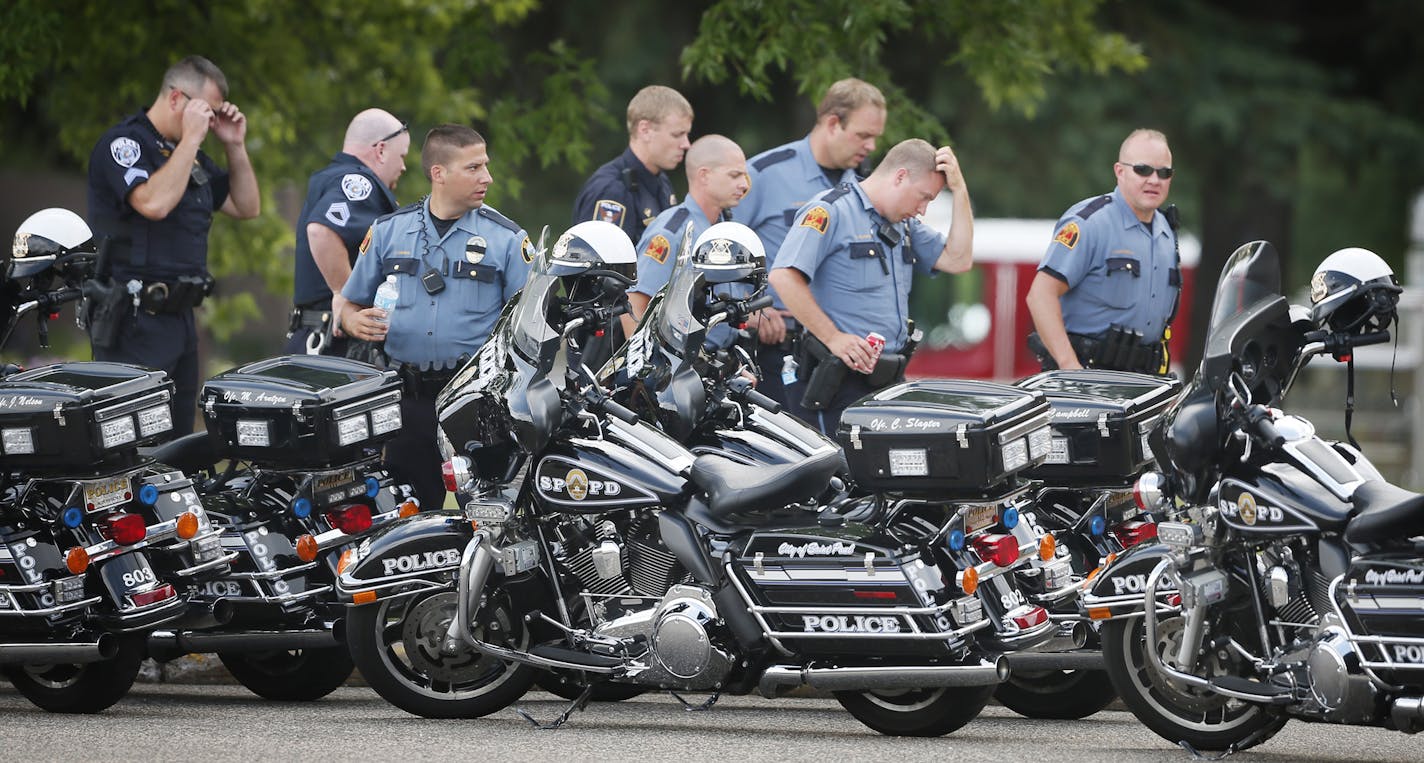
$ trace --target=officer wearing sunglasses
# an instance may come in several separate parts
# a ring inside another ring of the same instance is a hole
[[[1113,167],[1118,187],[1110,194],[1089,198],[1074,205],[1061,217],[1026,300],[1036,331],[1029,336],[1029,346],[1046,369],[1091,367],[1165,375],[1170,364],[1166,348],[1181,286],[1174,206],[1163,210],[1173,177],[1172,156],[1166,137],[1156,130],[1138,129],[1125,138]]]

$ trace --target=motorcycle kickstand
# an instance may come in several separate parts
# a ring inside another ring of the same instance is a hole
[[[720,692],[713,693],[709,699],[699,704],[694,705],[686,700],[676,692],[670,690],[668,693],[675,699],[681,703],[687,712],[698,712],[710,710],[716,704],[720,697]]]
[[[1205,755],[1198,751],[1187,740],[1180,740],[1177,744],[1190,754],[1194,760],[1205,761],[1220,761],[1240,751],[1254,746],[1260,738],[1266,735],[1269,726],[1256,732],[1239,742],[1233,743],[1218,755],[1213,756]]]
[[[514,708],[518,715],[533,725],[535,729],[543,731],[557,729],[565,725],[571,718],[573,714],[584,709],[590,700],[594,685],[591,683],[586,685],[580,695],[574,700],[569,705],[557,718],[548,723],[542,723],[534,718],[529,712],[519,707]]]

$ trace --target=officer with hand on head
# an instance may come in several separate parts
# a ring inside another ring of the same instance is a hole
[[[1029,345],[1046,369],[1091,367],[1155,374],[1168,373],[1168,326],[1176,310],[1181,281],[1173,207],[1159,209],[1167,199],[1173,175],[1172,156],[1165,136],[1156,130],[1138,129],[1125,138],[1113,167],[1118,186],[1112,193],[1083,200],[1069,209],[1061,219],[1025,300],[1037,331],[1029,336]]]
[[[432,186],[429,197],[376,220],[367,233],[342,295],[350,302],[342,312],[342,325],[349,335],[367,341],[384,341],[387,355],[404,380],[401,433],[386,445],[386,463],[398,480],[412,484],[423,507],[441,507],[445,496],[437,438],[435,398],[464,360],[475,354],[487,339],[502,308],[525,283],[534,251],[524,230],[483,202],[492,179],[485,139],[473,129],[458,125],[441,125],[428,132],[422,150],[422,164]],[[399,291],[398,307],[388,313],[373,306],[378,288],[389,277],[394,277]]]
[[[691,240],[695,241],[713,223],[726,219],[728,210],[736,206],[748,189],[746,159],[740,147],[730,139],[719,135],[706,135],[693,143],[686,157],[689,194],[682,203],[662,212],[647,229],[638,244],[637,282],[627,291],[632,314],[624,316],[624,336],[631,336],[652,297],[669,282],[687,226],[692,225]]]
[[[750,189],[732,216],[734,220],[750,226],[761,239],[772,268],[797,211],[814,197],[843,183],[859,182],[855,169],[874,151],[878,137],[885,131],[886,102],[877,87],[853,77],[831,84],[818,106],[816,123],[807,137],[758,154],[749,161]],[[760,343],[756,360],[764,376],[758,390],[784,404],[781,369],[784,357],[790,354],[800,327],[786,310],[783,300],[774,293],[775,303],[752,322]]]
[[[335,317],[346,300],[339,295],[350,274],[363,236],[375,219],[398,208],[393,191],[406,166],[405,161],[411,141],[407,124],[382,109],[361,110],[349,123],[341,150],[326,167],[312,174],[296,231],[294,308],[285,352],[345,356],[348,344]]]
[[[241,220],[260,214],[260,196],[256,177],[245,146],[247,119],[227,98],[228,86],[224,73],[208,59],[191,55],[168,68],[153,104],[105,132],[90,156],[88,188],[89,224],[97,240],[108,239],[107,265],[96,290],[86,290],[87,324],[95,360],[128,362],[165,371],[175,383],[175,435],[192,433],[199,379],[198,343],[194,311],[214,285],[207,271],[208,235],[215,210]],[[209,133],[224,147],[228,168],[222,169],[200,149]]]
[[[843,410],[856,399],[901,380],[913,348],[908,322],[908,301],[913,273],[966,272],[972,265],[973,216],[966,184],[953,151],[947,147],[936,149],[923,140],[909,139],[894,146],[871,175],[858,183],[845,183],[815,198],[798,212],[768,277],[796,320],[805,327],[798,379],[786,389],[788,411],[833,435]],[[915,219],[942,190],[947,188],[953,195],[953,222],[948,238]],[[878,357],[866,337],[873,332],[885,338]]]

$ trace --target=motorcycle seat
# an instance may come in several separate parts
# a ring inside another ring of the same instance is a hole
[[[840,451],[828,451],[799,462],[786,464],[746,465],[720,455],[704,454],[695,459],[690,475],[691,481],[707,494],[709,513],[720,518],[744,512],[770,511],[813,498],[825,488],[841,464]]]
[[[1354,493],[1352,500],[1358,512],[1349,521],[1345,530],[1345,539],[1352,543],[1375,543],[1392,539],[1401,540],[1424,533],[1424,495],[1408,491],[1380,480],[1374,480],[1362,484]]]
[[[144,455],[156,461],[190,473],[194,473],[211,466],[221,460],[214,449],[208,431],[202,430],[173,440],[153,448],[143,450]]]

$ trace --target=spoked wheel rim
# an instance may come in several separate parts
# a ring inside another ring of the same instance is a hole
[[[1174,723],[1191,730],[1216,734],[1258,722],[1261,708],[1253,704],[1189,687],[1160,671],[1150,660],[1145,650],[1145,623],[1139,619],[1132,630],[1136,637],[1128,639],[1128,663],[1131,667],[1129,677],[1140,697],[1162,715],[1172,718]],[[1160,654],[1173,654],[1180,641],[1184,620],[1176,617],[1158,621],[1156,647]],[[1208,655],[1204,660],[1202,673],[1209,675],[1225,675],[1231,672],[1228,666],[1215,655]]]
[[[66,689],[78,684],[84,675],[85,666],[81,664],[28,664],[22,666],[23,671],[38,685],[47,689],[58,690]]]
[[[495,690],[516,676],[516,664],[485,655],[464,645],[452,653],[443,649],[446,632],[457,611],[457,595],[453,592],[442,592],[413,602],[407,599],[382,603],[377,613],[379,656],[391,674],[398,677],[413,691],[425,696],[445,700],[456,700],[477,697]],[[518,626],[505,607],[487,607],[488,616],[474,628],[475,636],[482,640],[523,650],[528,647],[529,635]]]

